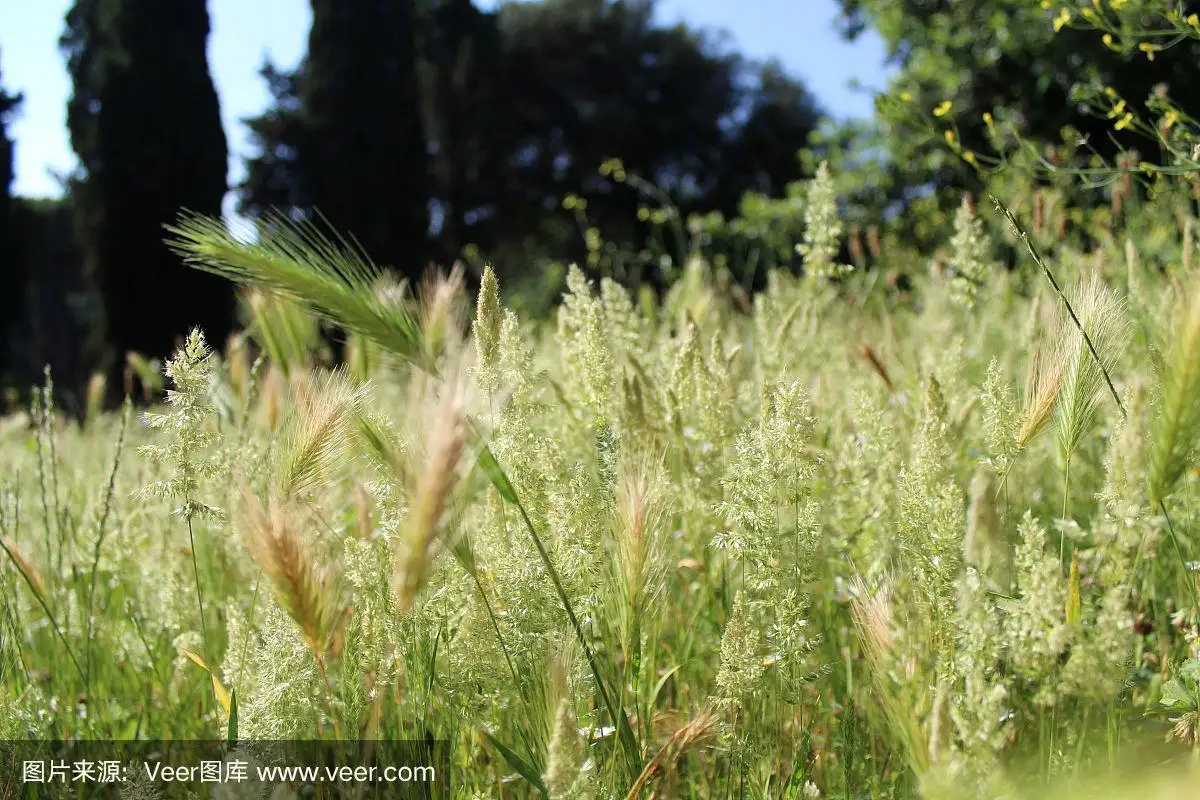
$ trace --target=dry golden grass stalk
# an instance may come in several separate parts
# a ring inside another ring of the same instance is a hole
[[[656,775],[660,783],[669,782],[681,758],[692,749],[703,746],[713,739],[716,728],[716,719],[710,711],[705,708],[695,718],[675,728],[663,746],[647,764],[627,793],[626,800],[635,800]],[[676,722],[666,717],[659,717],[660,721]]]
[[[887,387],[889,392],[894,392],[894,385],[888,372],[877,355],[874,349],[868,344],[864,344],[860,346],[860,354],[865,358],[876,373],[884,382]]]
[[[459,470],[467,434],[467,419],[464,387],[458,380],[446,382],[426,440],[425,459],[411,496],[409,510],[397,546],[394,577],[394,590],[399,610],[408,611],[425,580],[431,557],[431,550],[441,531],[443,517],[451,495],[459,480]]]
[[[1068,361],[1060,326],[1055,325],[1053,334],[1037,342],[1032,352],[1026,383],[1024,401],[1017,437],[1017,450],[1024,449],[1044,430],[1054,414]]]
[[[243,490],[246,541],[251,555],[262,567],[270,580],[277,601],[299,626],[306,644],[319,659],[328,651],[339,628],[344,622],[346,605],[342,589],[342,576],[336,566],[322,557],[302,533],[299,509],[289,501],[272,499],[266,507],[248,490]]]
[[[3,544],[13,562],[24,575],[35,592],[43,598],[47,596],[43,579],[33,563],[26,557],[15,541],[8,537],[3,537]]]

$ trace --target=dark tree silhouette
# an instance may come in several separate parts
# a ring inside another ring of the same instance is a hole
[[[14,113],[20,108],[21,96],[7,94],[0,84],[0,288],[0,369],[1,378],[10,364],[10,344],[9,337],[14,327],[12,322],[17,313],[26,283],[26,263],[21,254],[16,221],[15,206],[11,193],[11,187],[14,177],[14,144],[8,134],[8,125]]]
[[[635,249],[645,242],[650,226],[638,220],[639,195],[597,171],[607,158],[622,158],[627,168],[663,188],[682,210],[735,212],[745,190],[779,191],[802,174],[797,155],[818,123],[819,111],[804,87],[773,64],[756,65],[723,48],[718,37],[680,25],[665,27],[654,22],[654,3],[647,0],[546,0],[540,3],[506,3],[493,13],[483,13],[469,0],[429,0],[417,22],[424,147],[429,154],[431,181],[425,193],[433,212],[431,252],[444,262],[458,257],[469,243],[491,256],[525,266],[533,253],[579,260],[586,254],[579,229],[560,205],[569,192],[587,196],[588,215],[610,241]],[[338,165],[336,181],[361,200],[379,197],[378,178],[392,169],[386,157],[371,171],[365,143],[353,157],[341,155],[360,117],[371,130],[392,130],[393,104],[370,101],[351,86],[336,95],[341,123],[323,122],[332,112],[318,108],[311,87],[341,85],[331,77],[354,53],[334,59],[327,51],[323,67],[312,53],[292,75],[265,70],[275,100],[271,109],[250,122],[259,148],[242,189],[242,208],[251,214],[273,205],[302,209],[313,204],[337,223],[329,202],[321,203],[304,164]],[[373,220],[405,220],[404,214],[388,212],[388,195],[362,213],[374,214],[367,223],[340,225],[366,245]],[[408,140],[393,133],[390,148],[406,148]],[[377,87],[375,98],[398,95]],[[314,2],[314,43],[320,26]],[[356,38],[353,52],[371,49]],[[364,173],[377,182],[356,183]]]
[[[169,355],[179,337],[199,324],[213,344],[220,345],[232,328],[232,289],[227,282],[187,267],[165,247],[163,225],[175,220],[182,209],[217,215],[226,189],[227,145],[206,54],[210,25],[205,0],[76,0],[66,16],[66,30],[60,42],[75,89],[67,107],[70,138],[81,165],[69,188],[85,271],[96,274],[103,299],[107,336],[119,358],[132,349],[158,358]]]
[[[352,235],[373,259],[413,278],[418,276],[426,264],[429,221],[428,159],[420,109],[413,3],[390,0],[312,0],[313,17],[306,68],[297,79],[303,119],[295,165],[301,195],[340,232]]]

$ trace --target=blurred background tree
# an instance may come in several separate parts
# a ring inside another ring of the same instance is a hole
[[[894,71],[872,118],[833,124],[804,85],[777,63],[749,60],[715,32],[663,21],[655,0],[543,0],[482,7],[471,1],[309,0],[313,13],[306,56],[292,69],[266,61],[260,70],[270,99],[262,113],[246,120],[253,148],[236,195],[238,212],[258,218],[274,208],[294,216],[319,212],[375,259],[414,281],[432,263],[496,264],[507,290],[525,298],[526,309],[543,308],[559,288],[563,264],[578,262],[632,283],[662,284],[678,270],[688,247],[699,246],[751,291],[769,266],[800,267],[794,246],[803,229],[807,184],[821,160],[829,161],[846,229],[840,259],[860,265],[884,253],[900,269],[922,269],[945,242],[963,191],[1026,195],[1049,186],[1060,193],[1058,209],[1088,199],[1078,180],[1049,168],[1112,162],[1147,144],[1145,131],[1114,118],[1106,97],[1121,98],[1138,114],[1175,97],[1182,119],[1200,114],[1192,91],[1200,50],[1197,37],[1164,43],[1134,36],[1160,1],[1049,4],[1036,0],[840,0],[840,34],[852,39],[870,28],[884,40]],[[225,188],[226,144],[205,53],[210,24],[204,0],[74,0],[61,44],[74,88],[67,121],[80,164],[63,202],[0,204],[0,229],[22,233],[4,269],[22,306],[8,353],[23,353],[19,376],[35,379],[37,358],[83,373],[99,364],[104,342],[118,359],[130,349],[161,357],[188,326],[199,323],[219,342],[233,326],[231,295],[225,283],[182,267],[162,244],[162,227],[181,208],[217,214]],[[11,142],[0,140],[0,177],[10,182]],[[82,333],[75,345],[44,332],[53,325]],[[50,241],[67,217],[74,219],[71,241]],[[0,95],[0,125],[16,107],[14,95]],[[1184,26],[1187,9],[1170,12]]]
[[[186,267],[162,245],[164,223],[173,221],[181,209],[219,215],[226,188],[227,146],[206,55],[210,23],[205,0],[180,0],[166,4],[155,0],[77,0],[69,11],[61,44],[74,90],[67,113],[71,143],[81,162],[77,173],[71,177],[69,194],[84,275],[96,281],[103,303],[103,323],[107,341],[121,363],[129,350],[157,357],[168,353],[191,326],[201,325],[213,343],[222,343],[233,327],[232,291],[227,282]]]
[[[397,217],[396,202],[432,208],[430,251],[444,264],[468,253],[477,253],[513,270],[532,270],[549,260],[585,260],[587,251],[582,233],[560,204],[572,192],[588,197],[588,221],[621,247],[640,248],[651,228],[637,217],[639,195],[598,172],[602,163],[614,157],[664,191],[684,211],[718,208],[733,213],[746,190],[779,191],[802,174],[797,152],[817,126],[820,112],[812,96],[777,64],[756,65],[722,47],[714,36],[679,25],[666,27],[654,22],[655,3],[602,0],[549,0],[539,3],[509,3],[487,14],[467,0],[429,1],[417,21],[417,72],[421,76],[422,98],[409,118],[423,120],[431,178],[428,193],[354,179],[354,170],[339,170],[338,181],[380,221]],[[335,221],[337,215],[304,188],[303,165],[313,124],[303,85],[315,67],[311,47],[309,57],[294,73],[284,73],[269,64],[262,70],[274,101],[262,116],[249,120],[258,153],[248,162],[248,178],[240,188],[240,210],[253,216],[272,206],[291,208],[314,206]],[[379,110],[363,101],[357,113],[376,120]],[[386,264],[385,250],[366,250]],[[365,221],[346,230],[369,230],[372,223]],[[339,116],[338,127],[352,125]]]
[[[969,152],[986,166],[998,143],[1010,153],[1019,142],[1061,165],[1076,156],[1083,160],[1094,154],[1111,163],[1123,152],[1147,146],[1144,138],[1129,130],[1116,130],[1113,120],[1089,111],[1079,97],[1080,89],[1109,87],[1138,107],[1156,93],[1171,92],[1188,113],[1200,112],[1200,100],[1193,91],[1200,59],[1200,40],[1185,41],[1148,59],[1145,52],[1121,46],[1092,30],[1069,24],[1073,20],[1114,14],[1108,3],[1052,3],[1030,0],[841,0],[843,36],[854,38],[870,28],[882,38],[896,72],[885,93],[877,98],[877,133],[871,144],[886,153],[883,169],[875,176],[885,202],[907,205],[917,201],[926,215],[938,212],[944,224],[918,237],[926,246],[943,236],[962,189],[980,193],[991,178],[962,155]],[[1078,183],[1062,179],[1056,185],[1080,198]],[[946,131],[952,131],[954,147],[947,147]]]
[[[10,192],[13,180],[14,142],[9,138],[8,127],[10,120],[20,107],[21,97],[6,92],[0,82],[0,285],[5,289],[0,294],[0,382],[11,364],[12,356],[9,340],[14,328],[13,321],[20,306],[21,292],[26,280],[26,263],[17,252],[19,245],[15,220],[15,203]]]

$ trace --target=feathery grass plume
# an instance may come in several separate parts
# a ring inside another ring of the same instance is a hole
[[[299,508],[287,499],[271,498],[265,506],[249,489],[243,489],[244,523],[247,546],[252,556],[263,568],[271,583],[277,601],[299,627],[306,644],[319,659],[328,651],[339,626],[345,619],[342,575],[333,562],[319,554],[303,534]]]
[[[322,474],[337,463],[346,452],[351,438],[347,435],[349,422],[358,416],[367,392],[367,384],[354,385],[342,370],[316,375],[312,381],[303,383],[296,394],[294,408],[281,439],[279,463],[276,472],[277,488],[283,497],[301,497],[313,491],[319,486]]]
[[[566,374],[563,384],[569,403],[576,408],[590,412],[596,425],[607,421],[615,390],[614,361],[611,344],[608,339],[603,301],[594,295],[592,285],[579,267],[573,264],[567,275],[567,289],[557,313],[557,337]]]
[[[965,194],[954,221],[954,233],[950,242],[951,254],[947,264],[953,271],[951,282],[951,295],[955,301],[970,309],[974,307],[979,288],[984,285],[987,277],[994,267],[989,258],[990,245],[981,220],[975,215],[969,197]]]
[[[367,457],[393,481],[399,485],[405,485],[410,481],[412,471],[408,455],[402,443],[391,427],[390,420],[365,408],[360,408],[354,416],[356,437]]]
[[[169,464],[173,470],[170,477],[147,484],[139,491],[138,495],[167,498],[180,501],[172,513],[186,522],[196,593],[197,609],[204,648],[208,648],[207,626],[199,564],[195,541],[194,520],[201,517],[220,520],[225,514],[220,508],[202,502],[199,497],[203,480],[219,474],[225,465],[210,452],[217,436],[211,428],[212,406],[210,396],[214,377],[212,353],[199,329],[192,330],[183,346],[167,364],[164,372],[175,387],[167,392],[168,414],[147,413],[143,418],[149,428],[174,432],[174,439],[166,445],[145,445],[138,451],[152,462]]]
[[[715,678],[715,682],[723,698],[731,700],[745,700],[758,691],[765,671],[763,661],[764,637],[755,620],[751,619],[753,611],[743,591],[738,591],[721,639],[720,654],[720,665]]]
[[[147,412],[143,418],[148,428],[173,432],[173,440],[165,445],[143,445],[138,452],[154,462],[172,465],[174,471],[171,477],[148,484],[139,493],[144,496],[168,497],[182,502],[173,512],[188,521],[197,516],[220,517],[222,512],[218,508],[202,503],[198,497],[203,479],[217,474],[223,467],[206,452],[217,440],[208,423],[212,415],[210,391],[214,376],[212,354],[200,329],[193,329],[183,346],[167,364],[163,372],[172,382],[173,388],[167,391],[168,414]]]
[[[662,590],[662,582],[665,571],[661,539],[661,513],[657,488],[651,473],[652,465],[650,459],[643,459],[623,466],[623,474],[618,488],[616,534],[613,554],[617,579],[615,597],[620,622],[622,651],[629,660],[632,675],[637,679],[640,671],[643,627],[651,613],[651,607]]]
[[[296,371],[306,369],[311,364],[314,354],[321,348],[321,334],[317,320],[298,302],[277,292],[250,287],[239,293],[239,301],[249,321],[249,333],[267,353],[271,361],[282,370],[285,376],[289,376]]]
[[[550,800],[584,800],[592,795],[588,790],[585,768],[587,753],[579,732],[578,724],[571,709],[569,698],[564,698],[559,702],[555,715],[555,720],[548,750],[546,768],[542,778]]]
[[[491,265],[486,265],[481,280],[473,329],[476,354],[476,379],[484,393],[490,396],[497,391],[500,380],[500,339],[501,313],[498,280]]]
[[[982,464],[977,466],[970,484],[966,534],[964,540],[964,563],[978,571],[987,589],[998,594],[1007,594],[1013,580],[1013,545],[1002,525],[997,503],[997,477],[989,466]]]
[[[895,637],[893,629],[891,595],[892,581],[886,578],[875,591],[871,591],[861,576],[855,576],[851,582],[851,607],[852,617],[869,660],[875,664],[883,665],[893,652]]]
[[[814,177],[809,183],[804,213],[805,223],[804,241],[796,246],[796,252],[804,256],[804,268],[807,275],[819,278],[831,278],[851,269],[849,266],[836,264],[842,227],[842,223],[838,214],[836,189],[827,162],[822,161]]]
[[[985,439],[990,461],[999,471],[1003,472],[1016,454],[1017,442],[1017,412],[1008,381],[1005,377],[998,359],[994,358],[988,364],[985,380],[980,396],[980,403],[982,408]]]
[[[426,370],[436,371],[427,354],[417,322],[403,308],[376,292],[379,271],[358,248],[340,237],[335,241],[320,231],[313,221],[295,222],[277,212],[249,222],[248,239],[239,238],[225,221],[185,211],[176,224],[165,227],[174,236],[167,245],[197,269],[223,276],[237,283],[275,290],[303,304],[327,321],[367,337]]]
[[[1057,406],[1067,364],[1067,359],[1060,325],[1054,324],[1047,335],[1034,344],[1028,369],[1022,410],[1017,428],[1015,455],[1032,443],[1044,430],[1052,418]]]
[[[1091,353],[1081,335],[1064,326],[1063,337],[1068,348],[1067,359],[1057,411],[1057,444],[1060,456],[1069,464],[1085,431],[1091,426],[1103,389],[1104,372],[1111,372],[1125,347],[1128,329],[1123,303],[1116,293],[1102,285],[1098,276],[1093,275],[1072,293],[1080,325],[1092,342]]]
[[[892,577],[885,577],[875,590],[871,590],[861,576],[856,575],[851,581],[851,616],[868,661],[874,694],[887,729],[903,746],[911,767],[920,780],[924,778],[930,767],[929,745],[933,738],[923,733],[906,684],[910,676],[911,666],[901,673],[895,669],[897,657],[897,637],[893,625]]]
[[[460,379],[448,379],[443,383],[438,404],[426,438],[425,459],[410,497],[408,513],[396,542],[397,551],[394,567],[394,591],[399,611],[404,612],[410,609],[427,576],[432,548],[442,531],[443,517],[452,493],[460,480],[459,471],[468,432],[465,387]]]
[[[419,319],[421,335],[427,358],[435,364],[448,348],[453,349],[460,341],[465,315],[464,275],[462,264],[456,264],[448,275],[438,272],[427,273],[423,279],[420,294],[421,302]]]
[[[1159,507],[1171,495],[1188,466],[1191,453],[1200,435],[1200,281],[1193,279],[1186,293],[1177,300],[1168,330],[1170,339],[1165,348],[1158,411],[1151,424],[1146,472],[1147,493],[1152,504]]]
[[[991,196],[993,204],[1006,218],[1014,235],[1021,239],[1031,257],[1038,265],[1058,296],[1076,328],[1080,333],[1089,352],[1099,365],[1106,384],[1119,410],[1125,416],[1126,412],[1109,374],[1107,366],[1096,348],[1087,329],[1080,321],[1072,304],[1063,291],[1056,278],[1040,255],[1027,233],[1022,229],[1013,213],[997,197]]]

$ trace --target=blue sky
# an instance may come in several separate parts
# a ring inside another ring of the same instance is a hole
[[[776,57],[805,82],[829,112],[839,116],[866,116],[873,105],[867,93],[849,91],[848,84],[854,78],[869,87],[881,87],[886,80],[881,43],[871,36],[849,45],[833,29],[837,8],[836,0],[660,0],[660,14],[665,21],[683,20],[697,26],[727,29],[734,48],[754,58]],[[24,92],[25,103],[9,134],[17,140],[15,192],[27,196],[52,196],[60,193],[51,171],[66,172],[76,163],[65,130],[66,101],[71,90],[57,43],[70,0],[0,0],[0,75],[7,90]],[[231,148],[229,180],[232,185],[242,178],[241,158],[249,151],[242,119],[260,112],[269,98],[256,72],[266,54],[283,67],[296,64],[304,52],[310,20],[309,0],[209,0],[212,28],[209,59]],[[476,0],[481,7],[494,7],[496,0]]]

